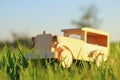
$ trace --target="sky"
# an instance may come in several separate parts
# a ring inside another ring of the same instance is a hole
[[[113,41],[119,41],[120,39],[120,0],[0,0],[0,40],[12,40],[11,32],[15,32],[19,34],[32,36],[36,36],[36,35],[41,33],[45,30],[49,33],[51,33],[59,35],[63,35],[61,31],[61,29],[76,28],[77,26],[72,24],[72,21],[78,21],[82,15],[83,12],[80,9],[81,7],[86,8],[93,4],[96,5],[97,9],[98,9],[98,13],[97,15],[102,21],[99,27],[99,29],[106,31],[109,33],[110,33],[110,40]]]

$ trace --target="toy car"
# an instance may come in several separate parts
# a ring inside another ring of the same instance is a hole
[[[72,62],[74,59],[77,60],[92,61],[96,61],[97,66],[101,66],[100,65],[102,61],[106,61],[108,56],[109,50],[109,34],[106,32],[99,30],[91,28],[88,28],[84,27],[86,28],[72,29],[65,29],[61,31],[64,32],[64,36],[59,36],[52,34],[45,33],[37,35],[32,41],[36,51],[36,53],[28,54],[26,56],[27,59],[42,59],[53,58],[59,60],[57,61],[62,61],[62,66],[65,68],[67,68],[71,66]]]

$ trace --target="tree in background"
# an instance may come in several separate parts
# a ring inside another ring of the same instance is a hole
[[[0,41],[0,49],[1,49],[6,45],[8,47],[12,47],[16,48],[17,44],[19,43],[23,46],[24,46],[28,47],[30,44],[30,37],[26,34],[27,35],[23,34],[25,35],[21,34],[19,35],[18,33],[12,32],[11,34],[13,38],[14,41],[10,42],[11,41]]]
[[[81,9],[84,10],[83,13],[83,14],[79,21],[73,21],[72,23],[76,25],[81,28],[86,27],[98,28],[100,20],[99,20],[97,16],[97,11],[98,13],[96,6],[94,5],[90,5],[89,7],[84,9],[84,8]]]

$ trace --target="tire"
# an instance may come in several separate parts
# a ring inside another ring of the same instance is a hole
[[[66,49],[62,51],[60,58],[61,63],[63,68],[69,68],[71,66],[73,59],[73,58],[69,50]]]
[[[101,66],[103,59],[103,55],[99,55],[96,60],[96,63],[97,67]]]

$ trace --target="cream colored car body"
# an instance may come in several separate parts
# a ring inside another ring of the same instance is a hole
[[[106,32],[100,30],[89,28],[84,28],[80,29],[66,29],[61,31],[64,32],[64,36],[57,36],[58,40],[59,43],[63,43],[61,44],[68,47],[71,54],[70,54],[72,57],[72,59],[67,59],[66,61],[69,60],[73,60],[73,59],[80,60],[91,61],[95,61],[97,62],[97,66],[99,66],[102,61],[106,61],[108,56],[109,50],[109,34]],[[35,39],[35,45],[36,53],[28,54],[27,54],[26,58],[29,59],[35,59],[52,58],[56,58],[57,60],[58,56],[58,52],[55,52],[53,48],[52,47],[52,38],[53,34],[39,34],[41,35],[37,35]],[[81,37],[79,39],[69,37],[72,35],[76,35]],[[70,63],[69,66],[67,67],[70,67]]]

